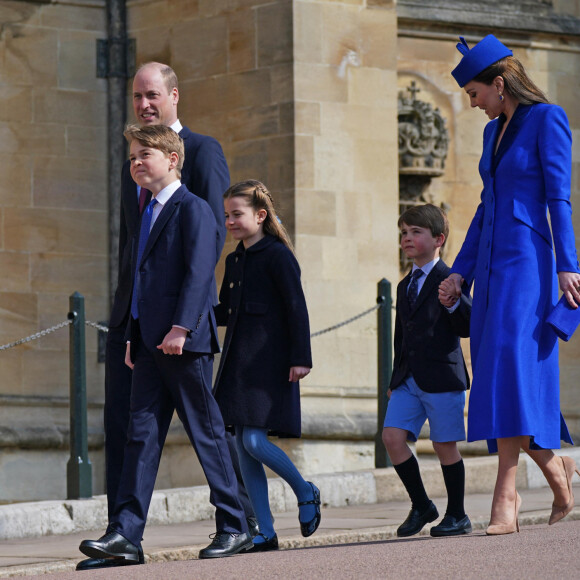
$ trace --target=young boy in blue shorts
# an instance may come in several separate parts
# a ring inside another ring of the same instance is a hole
[[[430,438],[441,465],[448,498],[445,515],[441,522],[430,530],[431,536],[446,536],[466,534],[472,531],[471,523],[464,509],[465,470],[456,442],[465,439],[464,408],[466,390],[469,386],[469,378],[460,344],[460,338],[469,336],[471,301],[468,295],[439,299],[439,285],[449,274],[450,270],[438,255],[447,238],[449,229],[447,217],[441,209],[431,204],[410,207],[400,217],[398,223],[401,234],[401,247],[406,256],[413,261],[412,271],[398,284],[394,345],[394,367],[388,393],[389,399],[382,438],[391,460],[411,499],[412,506],[407,518],[396,532],[400,538],[415,535],[428,523],[435,521],[439,516],[436,506],[429,498],[423,484],[417,460],[406,441],[416,441],[425,421],[429,420]]]

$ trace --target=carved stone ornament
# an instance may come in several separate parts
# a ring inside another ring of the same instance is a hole
[[[445,160],[448,152],[449,138],[444,119],[441,115],[438,108],[433,108],[431,104],[416,99],[416,95],[420,90],[413,80],[408,88],[398,93],[398,132],[399,154],[399,174],[404,175],[421,175],[434,177],[444,174]]]

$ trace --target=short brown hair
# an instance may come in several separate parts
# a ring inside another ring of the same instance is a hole
[[[183,166],[184,156],[184,143],[180,136],[172,129],[164,125],[148,125],[144,126],[132,125],[128,125],[124,133],[125,137],[129,143],[135,140],[139,142],[143,146],[158,150],[168,156],[172,153],[177,153],[179,159],[176,168],[177,177],[181,177],[181,170]]]
[[[449,233],[449,224],[448,219],[444,211],[440,208],[432,204],[426,204],[409,207],[399,218],[397,227],[401,228],[403,224],[425,228],[430,230],[434,238],[440,235],[444,235],[444,241],[442,247],[447,240]]]

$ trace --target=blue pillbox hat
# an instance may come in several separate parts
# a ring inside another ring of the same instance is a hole
[[[561,340],[568,341],[574,333],[580,322],[580,305],[578,308],[574,309],[570,306],[565,296],[563,294],[562,296],[557,304],[546,320],[556,333]]]
[[[463,56],[460,62],[455,69],[451,73],[460,87],[463,87],[475,77],[489,66],[501,59],[508,56],[513,56],[513,52],[504,45],[494,36],[490,34],[484,38],[472,48],[470,49],[464,38],[460,37],[461,42],[457,44],[457,49],[461,52]]]

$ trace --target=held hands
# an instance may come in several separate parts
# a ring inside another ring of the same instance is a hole
[[[294,366],[290,368],[289,382],[296,382],[300,380],[309,374],[311,369],[307,367]]]
[[[558,275],[559,285],[569,304],[575,309],[580,305],[580,274],[572,272],[559,272]]]
[[[461,286],[464,280],[458,273],[452,273],[449,277],[442,281],[439,287],[439,299],[442,305],[448,308],[453,306],[461,296]]]
[[[184,328],[172,327],[170,331],[165,336],[161,344],[157,346],[157,349],[162,350],[164,354],[173,355],[181,355],[183,351],[183,346],[187,336],[187,332]]]

